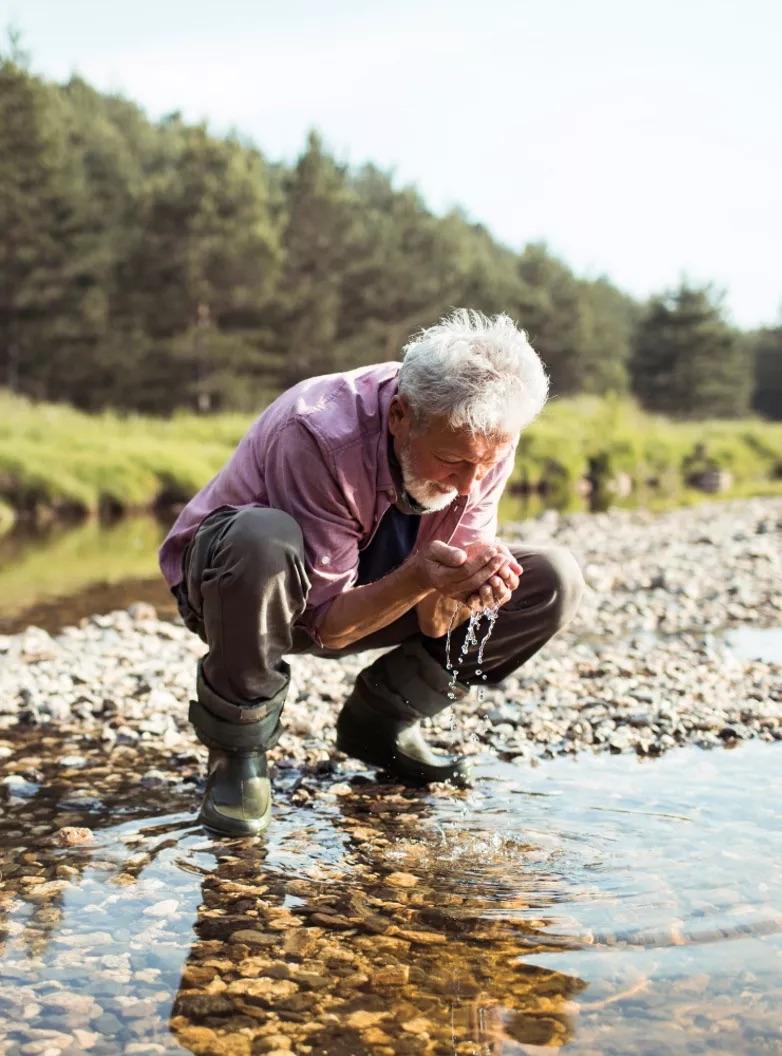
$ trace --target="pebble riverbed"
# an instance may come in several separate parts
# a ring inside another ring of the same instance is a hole
[[[752,738],[782,740],[782,682],[779,664],[739,659],[724,638],[729,627],[782,627],[782,499],[760,499],[738,502],[711,502],[658,515],[636,511],[560,515],[552,511],[533,521],[505,526],[505,540],[566,545],[579,559],[588,587],[576,619],[500,688],[487,689],[481,701],[477,691],[434,721],[428,735],[435,745],[459,745],[467,754],[490,750],[506,760],[601,750],[656,755],[683,743],[718,746]],[[107,747],[150,743],[170,750],[192,748],[195,742],[187,718],[187,702],[193,693],[196,660],[207,647],[180,623],[158,620],[153,607],[140,602],[127,610],[92,616],[54,636],[34,626],[17,635],[0,637],[0,727],[49,724],[100,735]],[[271,757],[317,767],[334,760],[334,719],[359,670],[375,655],[364,653],[337,661],[303,656],[293,658],[293,682],[284,713],[285,733]]]

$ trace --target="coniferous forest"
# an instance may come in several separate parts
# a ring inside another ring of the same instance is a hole
[[[434,216],[414,187],[396,187],[391,175],[369,164],[352,170],[335,159],[314,131],[293,167],[269,159],[238,135],[219,137],[173,113],[155,123],[124,98],[99,93],[78,77],[61,86],[38,78],[12,40],[0,58],[0,386],[37,400],[64,401],[88,411],[110,408],[163,416],[181,408],[203,412],[256,410],[286,386],[306,376],[396,358],[408,337],[456,305],[507,313],[523,325],[550,372],[554,395],[628,393],[650,410],[681,417],[735,417],[754,412],[782,419],[782,326],[748,334],[730,325],[718,293],[684,283],[640,304],[605,278],[584,280],[539,243],[510,249],[458,209]]]

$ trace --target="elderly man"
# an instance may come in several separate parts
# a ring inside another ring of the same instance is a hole
[[[434,754],[424,740],[419,719],[436,715],[465,694],[476,671],[476,656],[467,655],[454,682],[446,668],[446,634],[479,608],[498,608],[495,629],[482,657],[482,678],[495,685],[530,657],[574,615],[584,585],[577,564],[564,549],[508,548],[496,538],[498,501],[512,469],[519,433],[542,409],[549,388],[541,362],[523,334],[505,314],[490,318],[462,308],[414,337],[405,348],[403,360],[305,380],[281,395],[255,421],[224,468],[185,506],[160,549],[160,564],[187,626],[209,645],[197,671],[197,694],[189,713],[199,739],[209,748],[208,775],[200,819],[211,828],[231,834],[258,834],[269,824],[272,803],[265,751],[278,740],[290,669],[284,657],[303,652],[336,659],[350,652],[392,647],[361,672],[337,719],[337,746],[342,751],[410,783],[444,781],[467,785],[471,779],[465,759]]]

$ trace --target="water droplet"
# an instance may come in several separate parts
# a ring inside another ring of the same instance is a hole
[[[487,678],[480,666],[483,662],[483,653],[491,635],[498,616],[498,607],[471,612],[457,663],[452,665],[450,650],[451,636],[456,617],[457,609],[453,610],[446,638],[446,669],[451,672],[448,695],[451,700],[455,699],[455,695],[451,691],[455,685],[458,677],[458,672],[472,644],[478,648],[476,675],[481,677],[484,682]],[[487,620],[486,630],[480,643],[477,633],[484,615]]]

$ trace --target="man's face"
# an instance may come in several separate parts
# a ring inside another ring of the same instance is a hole
[[[441,416],[431,418],[420,432],[414,432],[410,412],[403,398],[395,395],[390,408],[389,428],[394,438],[395,451],[402,470],[403,481],[406,491],[430,513],[447,507],[459,495],[466,496],[479,481],[499,462],[508,455],[515,440],[514,436],[488,437],[475,436],[464,430],[453,430]]]

